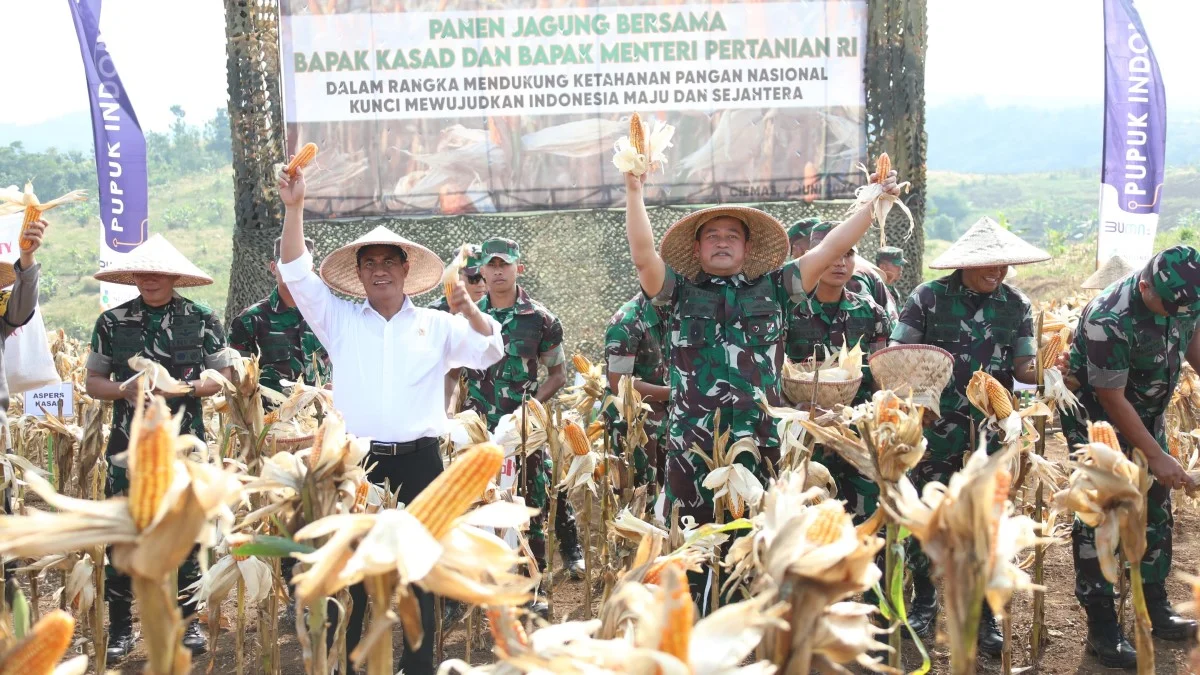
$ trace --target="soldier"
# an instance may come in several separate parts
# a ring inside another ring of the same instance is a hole
[[[701,486],[709,470],[701,458],[689,451],[692,446],[712,452],[714,424],[719,413],[723,433],[728,429],[731,443],[745,437],[755,439],[766,462],[778,461],[779,443],[774,424],[759,405],[759,398],[780,406],[780,371],[784,357],[785,313],[788,300],[797,303],[808,301],[825,269],[855,244],[871,223],[866,209],[829,233],[821,244],[785,266],[790,244],[784,227],[770,215],[749,207],[729,206],[702,209],[676,221],[663,237],[660,252],[655,250],[653,234],[644,203],[643,177],[626,174],[627,203],[626,222],[631,254],[643,291],[668,318],[670,403],[667,415],[666,487],[668,501],[701,524],[715,520],[713,492]],[[745,453],[738,458],[763,481],[767,476],[766,467],[755,463]],[[886,178],[888,192],[898,194],[893,173]],[[702,580],[691,577],[693,594],[700,595]]]
[[[886,287],[896,305],[901,305],[901,298],[894,285],[899,279],[907,262],[903,250],[897,247],[881,247],[876,253],[876,264],[885,277]]]
[[[851,279],[845,286],[849,291],[870,296],[878,305],[884,308],[892,322],[895,322],[898,316],[896,303],[888,292],[882,273],[856,253],[854,260],[854,268]],[[812,232],[818,224],[836,225],[836,222],[822,221],[814,218],[797,221],[788,232],[792,258],[799,258],[814,245],[812,241]]]
[[[106,496],[126,494],[129,485],[125,461],[116,457],[128,448],[130,426],[138,400],[138,388],[133,382],[123,390],[120,384],[135,374],[128,362],[134,356],[148,358],[162,364],[171,376],[190,389],[182,395],[155,390],[152,394],[164,396],[173,413],[182,413],[181,432],[206,440],[201,399],[219,392],[219,383],[199,380],[200,372],[211,368],[232,379],[232,353],[227,351],[223,328],[211,309],[177,294],[175,289],[212,284],[212,280],[159,235],[154,235],[120,262],[93,275],[98,281],[137,286],[139,296],[100,315],[95,325],[87,365],[86,393],[95,399],[114,401],[111,432],[106,451],[109,469]],[[121,660],[132,648],[131,579],[108,566],[105,592],[110,620],[108,659]],[[194,617],[188,624],[182,643],[194,653],[203,653],[208,645]],[[178,570],[179,592],[200,578],[194,549],[192,555]],[[194,613],[190,598],[181,605]],[[156,617],[142,617],[152,622]]]
[[[610,319],[605,332],[605,354],[608,382],[607,393],[615,396],[622,375],[633,377],[634,387],[651,409],[645,422],[646,444],[634,450],[634,485],[642,485],[654,482],[661,486],[664,480],[663,467],[664,456],[659,445],[659,428],[664,417],[669,396],[669,388],[666,383],[667,363],[663,350],[666,340],[666,325],[656,308],[640,293],[623,305]],[[623,451],[626,428],[615,405],[610,404],[604,408],[604,413],[612,428],[614,450]]]
[[[469,245],[470,252],[465,265],[460,271],[460,277],[463,281],[472,302],[478,303],[487,293],[487,288],[481,268],[480,247],[474,243]],[[429,308],[447,312],[451,311],[447,298],[443,296],[430,304]]]
[[[1087,421],[1109,421],[1117,432],[1122,452],[1141,449],[1154,479],[1147,497],[1147,549],[1140,563],[1153,635],[1166,640],[1187,640],[1196,634],[1197,622],[1179,617],[1167,598],[1165,583],[1171,570],[1173,521],[1170,490],[1196,485],[1167,449],[1164,415],[1185,360],[1200,371],[1200,336],[1196,331],[1200,313],[1200,252],[1190,246],[1177,246],[1156,254],[1141,272],[1129,275],[1108,286],[1083,309],[1064,370],[1079,383],[1080,412],[1062,415],[1063,432],[1072,448],[1087,442]],[[1087,645],[1105,666],[1131,668],[1137,663],[1136,651],[1123,634],[1114,609],[1114,589],[1102,575],[1096,551],[1095,531],[1076,518],[1072,530],[1072,552],[1076,574],[1076,595],[1088,617]]]
[[[796,221],[788,230],[790,258],[793,259],[797,258],[804,254],[811,246],[810,238],[812,228],[821,222],[820,218],[811,217]]]
[[[468,396],[465,407],[475,411],[486,420],[489,429],[494,430],[500,418],[520,407],[525,397],[533,397],[544,403],[554,397],[566,381],[562,326],[558,319],[544,306],[530,298],[518,283],[520,254],[518,244],[510,239],[492,238],[480,245],[487,293],[478,306],[501,325],[506,355],[487,370],[467,370]],[[526,461],[525,500],[541,512],[531,520],[529,534],[530,545],[540,569],[546,568],[545,527],[552,464],[548,454],[538,451],[529,455]],[[564,492],[558,491],[556,534],[564,566],[574,580],[583,577],[583,556],[573,513]],[[538,380],[538,364],[547,367],[547,378],[539,387]],[[535,611],[546,612],[545,604],[540,602],[534,605]]]
[[[852,346],[858,343],[868,355],[886,346],[893,324],[886,311],[867,295],[847,290],[857,252],[855,247],[850,247],[822,274],[812,297],[807,302],[793,303],[788,318],[786,349],[787,357],[793,362],[800,362],[814,357],[819,361],[836,352],[845,344]],[[875,512],[879,488],[834,453],[822,453],[818,460],[826,466],[837,483],[839,495],[847,501],[847,510],[854,514],[856,523],[861,522]],[[863,379],[854,401],[856,405],[869,400],[875,387],[870,370],[864,360]],[[833,230],[833,224],[828,222],[815,225],[810,235],[811,245],[816,246]]]
[[[914,469],[914,482],[919,490],[930,481],[948,482],[950,475],[960,469],[966,456],[972,451],[972,425],[983,421],[980,413],[973,409],[964,392],[974,372],[983,369],[1011,390],[1014,379],[1027,384],[1036,382],[1034,359],[1036,352],[1031,303],[1022,292],[1003,282],[1010,266],[1045,261],[1051,257],[984,217],[929,266],[934,269],[954,269],[952,274],[918,286],[904,306],[891,337],[892,343],[936,345],[955,357],[952,383],[943,391],[939,404],[941,417],[926,428],[927,450],[924,460]],[[913,541],[909,547],[909,563],[913,572],[914,595],[909,613],[911,625],[921,636],[931,636],[936,625],[937,595],[929,572],[930,561]],[[985,603],[979,635],[979,648],[985,653],[998,656],[1004,643],[997,624]]]
[[[328,384],[330,371],[328,355],[297,307],[288,288],[281,280],[276,263],[279,257],[281,238],[275,238],[272,261],[268,265],[276,281],[276,286],[269,296],[244,310],[232,323],[230,333],[230,346],[245,356],[259,355],[261,368],[259,381],[260,385],[282,393],[282,380],[295,381],[301,378],[310,385],[318,382]],[[306,238],[305,245],[311,256],[313,249],[313,241]],[[274,404],[264,399],[264,405],[274,408]]]

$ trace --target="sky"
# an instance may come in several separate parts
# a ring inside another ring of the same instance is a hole
[[[928,105],[981,96],[993,105],[1017,104],[1056,107],[1100,103],[1103,92],[1102,0],[928,0],[929,34],[926,81]],[[173,122],[169,107],[182,104],[194,124],[208,119],[227,102],[225,67],[224,3],[220,0],[105,0],[100,26],[144,129],[163,131]],[[0,43],[0,63],[6,64],[7,93],[14,93],[13,82],[28,83],[27,96],[9,96],[0,109],[0,124],[29,124],[89,109],[84,74],[67,0],[0,0],[7,22]],[[1195,0],[1137,0],[1136,4],[1162,69],[1170,106],[1200,107],[1200,86],[1195,86],[1195,26],[1200,24],[1200,3]]]

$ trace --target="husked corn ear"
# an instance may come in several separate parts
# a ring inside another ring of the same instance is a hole
[[[490,442],[472,446],[466,450],[423,490],[413,500],[405,509],[423,524],[435,539],[443,537],[451,527],[453,520],[464,514],[473,502],[481,498],[490,480],[496,476],[504,462],[504,451],[500,446]]]
[[[986,392],[993,411],[997,419],[1004,419],[1011,415],[1013,411],[1011,396],[1001,383],[989,374],[986,378]]]
[[[508,658],[511,654],[508,648],[510,641],[515,641],[518,645],[529,646],[528,637],[523,626],[510,609],[488,608],[486,613],[497,656],[502,659]]]
[[[354,503],[351,511],[357,513],[361,513],[365,510],[369,493],[370,485],[369,480],[363,479],[356,488]]]
[[[538,424],[540,428],[544,430],[549,428],[549,415],[543,404],[535,398],[529,398],[526,402],[525,406],[532,419]]]
[[[329,427],[323,422],[317,429],[314,434],[313,444],[305,462],[309,471],[313,471],[318,465],[323,452],[323,446],[328,435]]]
[[[660,640],[659,651],[672,655],[685,663],[689,662],[689,644],[694,621],[694,605],[690,594],[685,571],[680,564],[670,564],[662,570],[662,585],[668,590],[667,607],[667,620]]]
[[[592,367],[592,364],[589,359],[581,354],[575,354],[572,358],[572,362],[577,372],[585,375],[589,373]]]
[[[468,255],[468,245],[464,244],[460,248],[455,258],[444,270],[442,280],[444,295],[447,299],[452,292],[461,270],[465,266]]]
[[[602,479],[607,473],[607,462],[600,460],[597,464],[593,471],[593,479],[598,480]]]
[[[1040,364],[1043,369],[1048,369],[1053,367],[1064,347],[1064,339],[1062,333],[1056,333],[1051,336],[1047,342],[1042,348],[1039,356]]]
[[[885,151],[878,157],[876,165],[876,182],[881,183],[886,179],[892,167],[891,159]]]
[[[568,445],[575,456],[581,456],[586,455],[590,452],[591,446],[586,433],[580,425],[574,422],[569,422],[564,429],[564,434]]]
[[[851,517],[845,511],[840,502],[832,501],[827,501],[813,507],[819,510],[816,517],[805,533],[805,538],[811,543],[818,545],[828,545],[837,541],[841,536],[843,524]]]
[[[601,438],[605,429],[605,423],[601,420],[595,420],[588,426],[586,434],[589,441],[594,442]]]
[[[294,176],[296,170],[305,168],[315,157],[318,151],[318,147],[315,143],[309,142],[302,147],[288,164],[285,171],[289,176]]]
[[[158,400],[143,411],[138,411],[131,429],[129,492],[128,506],[136,527],[139,533],[151,524],[174,477],[174,439],[169,426],[169,415],[162,401]]]
[[[24,215],[20,235],[20,249],[23,251],[28,251],[32,249],[33,245],[32,239],[27,239],[25,236],[31,225],[41,217],[42,211],[39,207],[31,205],[25,208]]]
[[[0,667],[0,675],[49,675],[70,645],[76,621],[64,610],[55,610],[38,621],[27,636],[3,657]]]
[[[1088,431],[1089,443],[1102,443],[1115,450],[1119,450],[1120,446],[1116,432],[1110,423],[1102,421],[1098,422],[1089,422]]]
[[[644,128],[640,116],[636,112],[631,115],[630,124],[629,137],[631,146],[640,154],[646,154],[647,149]]]

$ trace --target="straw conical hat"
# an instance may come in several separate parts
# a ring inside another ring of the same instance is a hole
[[[13,263],[7,262],[0,262],[0,289],[5,288],[11,285],[15,282],[15,271]]]
[[[930,269],[959,269],[985,267],[1004,265],[1020,265],[1041,262],[1051,259],[1051,255],[1028,243],[1002,227],[989,217],[985,216],[978,221],[930,265]]]
[[[94,274],[95,280],[123,285],[135,285],[134,275],[140,273],[173,275],[179,277],[174,284],[174,288],[202,286],[212,284],[212,278],[197,267],[173,246],[160,234],[155,234],[116,263]]]
[[[911,398],[914,403],[928,408],[940,417],[940,399],[942,391],[949,382],[953,374],[953,356],[948,352],[935,346],[915,344],[898,344],[880,350],[868,358],[869,367],[880,388],[890,390],[903,398]]]
[[[444,266],[437,255],[428,249],[394,233],[382,225],[356,240],[334,251],[325,258],[320,267],[320,275],[332,289],[351,296],[366,297],[365,289],[358,276],[357,251],[364,247],[374,245],[388,245],[399,246],[406,252],[409,265],[404,290],[407,295],[419,295],[439,284]]]
[[[1115,255],[1110,258],[1081,284],[1081,288],[1094,290],[1106,288],[1111,284],[1135,271],[1135,267],[1120,255]]]
[[[660,245],[660,255],[669,267],[689,279],[694,279],[702,269],[694,248],[696,231],[704,224],[716,217],[731,216],[746,224],[750,232],[751,249],[744,262],[743,272],[747,278],[754,279],[783,265],[791,249],[786,230],[780,222],[770,215],[753,208],[738,206],[718,206],[694,212],[678,220],[668,229]]]

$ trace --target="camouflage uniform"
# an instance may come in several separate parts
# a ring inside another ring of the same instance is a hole
[[[276,288],[269,296],[246,309],[233,321],[230,333],[230,346],[245,356],[259,355],[261,368],[260,384],[281,393],[283,387],[281,380],[295,381],[300,377],[308,384],[330,382],[330,361],[327,353],[296,307],[287,307]]]
[[[608,374],[628,375],[650,384],[666,385],[667,362],[662,349],[667,344],[666,325],[658,310],[640,293],[627,302],[611,317],[605,332],[605,356]],[[654,450],[653,462],[647,455],[647,447],[637,447],[634,452],[635,471],[634,480],[636,486],[664,479],[655,472],[661,465],[660,427],[666,412],[666,404],[661,402],[650,403],[652,409],[644,426],[649,448]],[[619,452],[623,451],[626,426],[614,404],[604,407],[603,413],[608,421],[613,434],[612,447]],[[610,396],[616,394],[609,388],[605,389]]]
[[[147,357],[162,364],[174,378],[181,381],[196,380],[204,369],[221,369],[232,365],[222,327],[212,309],[177,295],[164,307],[146,306],[139,297],[101,314],[94,327],[86,368],[101,375],[111,375],[117,380],[124,380],[135,375],[127,363],[131,356]],[[111,431],[105,455],[110,458],[106,491],[108,497],[127,494],[129,485],[126,467],[114,465],[111,458],[127,449],[134,408],[127,399],[114,401]],[[193,435],[202,440],[206,440],[201,399],[195,395],[166,399],[172,414],[182,413],[181,433]],[[132,599],[131,580],[107,565],[106,599],[111,603],[123,603],[126,612]],[[181,590],[200,578],[194,550],[191,557],[179,568],[178,581]]]
[[[482,253],[480,246],[475,244],[469,244],[470,251],[466,262],[460,273],[469,277],[478,274],[482,263],[481,257]],[[449,313],[450,309],[447,297],[443,295],[429,305],[427,308]]]
[[[742,273],[727,277],[716,277],[700,271],[695,280],[686,279],[668,267],[662,288],[652,301],[664,310],[669,324],[670,380],[671,400],[667,415],[666,483],[668,500],[679,503],[681,515],[694,517],[699,524],[714,521],[713,492],[701,486],[708,470],[702,459],[688,451],[693,444],[708,452],[712,450],[714,415],[719,409],[722,432],[730,431],[730,443],[745,437],[756,439],[764,459],[774,464],[779,458],[779,441],[773,421],[761,408],[757,399],[764,396],[771,405],[782,405],[779,375],[784,356],[785,313],[790,303],[806,302],[798,265],[793,262],[751,281]],[[767,470],[745,454],[737,459],[766,483]]]
[[[877,251],[876,258],[876,264],[890,263],[902,268],[909,262],[905,259],[903,250],[897,247],[888,247],[882,247]],[[898,307],[902,305],[902,297],[894,286],[889,283],[886,287],[893,301]]]
[[[1036,350],[1031,304],[1023,292],[1003,283],[993,293],[982,295],[963,286],[961,270],[949,275],[918,286],[907,301],[892,334],[892,342],[907,344],[928,344],[941,347],[954,356],[953,378],[940,397],[941,416],[925,433],[927,448],[925,459],[914,469],[913,478],[918,490],[931,481],[948,482],[950,475],[961,468],[965,457],[971,450],[971,428],[984,419],[971,405],[964,392],[974,372],[983,369],[1011,390],[1016,358],[1035,356]],[[914,573],[928,574],[929,561],[914,543],[910,548],[910,560]]]
[[[874,302],[884,309],[892,322],[898,321],[898,310],[895,302],[882,276],[873,269],[863,269],[855,272],[850,281],[845,285],[846,290],[871,297]]]
[[[494,429],[501,417],[518,409],[525,397],[534,398],[538,389],[538,363],[549,368],[566,362],[562,346],[563,334],[561,323],[547,308],[533,300],[518,285],[516,303],[510,308],[491,307],[490,295],[480,300],[479,307],[501,324],[506,356],[485,371],[466,369],[468,397],[463,408],[476,411],[486,422],[489,429]],[[529,543],[540,563],[545,560],[545,527],[552,463],[549,455],[539,450],[527,456],[525,495],[528,504],[541,510],[530,522]],[[557,525],[561,528],[573,520],[573,513],[560,509]]]
[[[1147,308],[1138,289],[1139,274],[1133,274],[1102,291],[1083,311],[1069,357],[1070,372],[1081,383],[1077,394],[1083,409],[1079,414],[1062,414],[1063,432],[1072,448],[1087,442],[1087,420],[1104,420],[1108,418],[1096,395],[1095,388],[1124,388],[1124,394],[1161,448],[1166,449],[1165,410],[1177,383],[1188,346],[1197,329],[1197,315],[1159,316]],[[1144,583],[1163,584],[1171,569],[1173,519],[1169,489],[1154,480],[1148,493],[1147,546],[1141,565]],[[1076,519],[1072,529],[1072,551],[1076,572],[1076,596],[1082,602],[1097,596],[1114,597],[1113,588],[1101,572],[1094,542],[1094,530]],[[1130,449],[1124,438],[1119,436],[1123,451],[1129,454]]]

